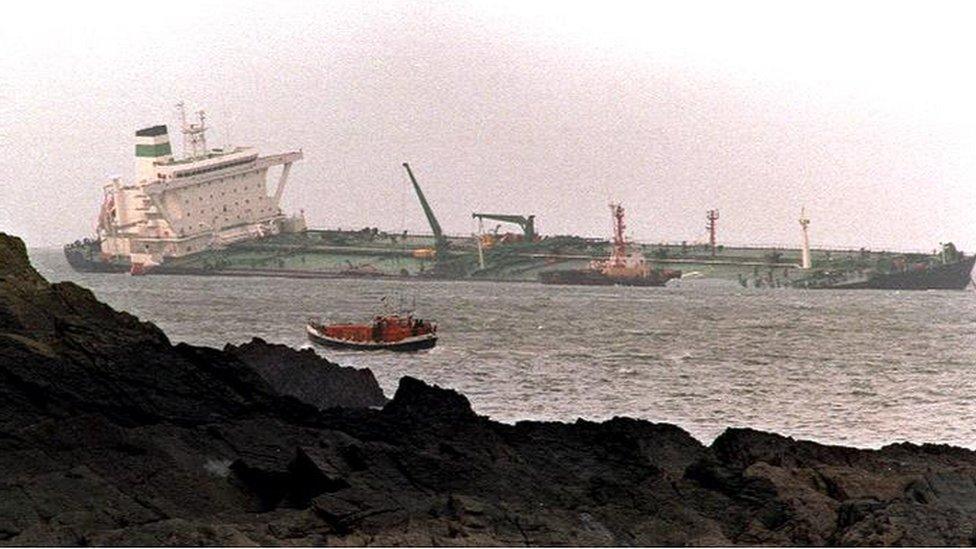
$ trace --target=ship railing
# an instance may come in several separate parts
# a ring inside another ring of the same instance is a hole
[[[260,167],[269,167],[275,165],[290,163],[303,159],[303,153],[300,151],[293,151],[291,152],[276,154],[260,157],[256,161],[256,165]]]
[[[303,158],[303,153],[299,151],[285,153],[259,157],[255,161],[239,166],[232,166],[225,169],[219,176],[226,178],[230,176],[243,174],[268,168],[275,165],[292,163]],[[144,187],[143,191],[149,195],[158,195],[168,191],[193,186],[212,179],[211,174],[204,174],[183,177],[178,179],[168,179],[154,182]]]
[[[812,252],[851,253],[859,253],[863,250],[873,254],[908,254],[931,255],[936,248],[901,248],[897,249],[879,248],[874,248],[867,246],[853,246],[849,244],[835,244],[824,243],[810,248]],[[725,242],[718,245],[725,248],[772,251],[777,250],[798,250],[802,247],[796,242],[785,243],[765,242],[755,243]],[[707,242],[634,240],[632,244],[647,247],[661,246],[672,247],[685,247],[689,249],[710,247]]]

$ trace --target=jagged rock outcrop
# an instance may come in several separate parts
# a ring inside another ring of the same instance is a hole
[[[370,386],[367,377],[342,370],[333,379],[347,389],[329,388],[327,363],[308,353],[286,350],[257,341],[223,350],[171,344],[156,327],[99,303],[90,292],[70,283],[50,285],[30,268],[20,240],[0,234],[0,544],[246,545],[251,544],[507,544],[667,545],[690,544],[972,544],[976,522],[976,453],[944,446],[897,444],[876,451],[827,446],[745,429],[729,429],[707,448],[678,427],[623,418],[602,422],[499,424],[476,414],[463,395],[406,377],[384,408],[336,407],[344,392]],[[320,389],[304,393],[265,377],[263,367],[292,372]]]
[[[383,406],[387,401],[371,370],[340,366],[320,358],[312,349],[296,350],[284,345],[268,343],[259,338],[255,338],[250,342],[239,346],[227,345],[224,351],[252,368],[279,393],[294,396],[304,402],[322,409],[337,406],[348,407]]]

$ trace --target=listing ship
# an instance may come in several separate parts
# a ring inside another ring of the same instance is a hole
[[[953,243],[942,244],[940,250],[932,253],[873,253],[864,249],[839,253],[829,250],[818,250],[816,254],[810,248],[808,230],[811,221],[802,209],[799,221],[802,231],[802,245],[799,256],[800,263],[792,268],[754,268],[752,277],[740,276],[740,283],[761,288],[782,287],[806,289],[861,290],[869,289],[884,290],[965,290],[972,282],[971,275],[976,257],[967,255],[957,250]],[[779,260],[779,252],[771,254],[770,260]]]
[[[815,270],[808,276],[792,282],[791,286],[808,289],[873,289],[896,290],[963,290],[972,283],[971,273],[976,262],[976,256],[968,256],[957,251],[953,243],[946,243],[939,254],[930,256],[912,257],[898,256],[885,263],[880,262],[876,267],[850,269],[838,268],[820,268]]]
[[[288,217],[279,206],[293,163],[303,158],[301,150],[261,157],[254,148],[208,148],[202,111],[197,123],[189,124],[180,104],[183,158],[174,159],[166,125],[149,126],[136,132],[136,177],[126,184],[117,177],[105,185],[95,236],[64,246],[65,257],[75,270],[90,272],[307,278],[428,278],[564,284],[663,286],[670,279],[715,279],[750,287],[834,288],[961,289],[969,285],[974,259],[947,245],[942,252],[908,253],[859,249],[811,249],[807,235],[808,220],[802,213],[803,247],[722,246],[717,236],[718,210],[706,211],[708,238],[705,242],[645,243],[623,241],[623,209],[612,240],[540,233],[536,215],[521,213],[470,213],[478,225],[477,235],[446,235],[408,163],[403,166],[431,231],[420,233],[366,227],[361,229],[307,229],[303,215]],[[281,168],[273,190],[268,183],[269,170]],[[486,231],[484,222],[498,223]]]
[[[618,204],[611,204],[610,208],[614,226],[613,247],[609,258],[602,260],[594,260],[586,269],[560,270],[545,271],[539,274],[539,280],[545,284],[585,285],[664,286],[668,280],[681,277],[681,271],[668,269],[652,269],[647,263],[643,254],[639,252],[629,252],[624,233],[624,208]]]
[[[124,183],[117,177],[103,187],[103,197],[95,238],[78,241],[65,247],[65,256],[72,267],[79,271],[144,273],[207,250],[216,250],[231,244],[281,234],[305,231],[304,217],[288,217],[282,213],[279,205],[292,165],[303,157],[301,150],[263,157],[251,147],[207,148],[205,114],[199,110],[197,123],[188,123],[182,102],[178,106],[182,124],[184,156],[178,160],[173,156],[167,126],[160,124],[135,131],[136,178],[133,183]],[[267,192],[266,181],[269,168],[283,166],[274,193]]]

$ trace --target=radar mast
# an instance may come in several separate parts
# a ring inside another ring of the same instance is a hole
[[[198,119],[198,124],[188,123],[184,104],[181,100],[176,106],[180,116],[181,124],[181,129],[183,136],[183,152],[184,158],[193,159],[201,158],[206,156],[208,152],[205,133],[207,128],[205,124],[205,113],[203,110],[197,111]]]

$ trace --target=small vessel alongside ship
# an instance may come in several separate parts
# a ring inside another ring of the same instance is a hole
[[[610,256],[603,260],[593,260],[586,269],[560,270],[543,271],[539,275],[539,280],[544,284],[583,285],[604,286],[610,285],[633,286],[664,286],[669,280],[681,277],[681,271],[668,269],[654,269],[649,266],[643,254],[639,251],[629,252],[627,242],[624,236],[624,208],[619,204],[609,204],[614,226],[613,246]]]
[[[306,332],[310,340],[321,345],[335,348],[367,350],[414,351],[433,348],[437,341],[437,325],[429,321],[416,318],[411,314],[403,314],[395,313],[375,317],[370,323],[358,324],[345,323],[337,324],[325,324],[316,320],[311,320],[307,323]]]
[[[304,157],[301,150],[263,156],[250,147],[208,148],[205,135],[207,127],[201,110],[197,123],[187,124],[185,110],[179,105],[184,148],[182,159],[173,157],[166,125],[149,126],[136,132],[136,175],[132,183],[116,178],[104,185],[96,235],[64,246],[64,255],[73,269],[80,272],[316,278],[387,278],[539,282],[550,284],[660,286],[677,277],[734,280],[745,286],[826,289],[963,289],[969,285],[974,259],[949,244],[942,251],[928,254],[848,249],[810,249],[807,233],[808,220],[802,215],[803,246],[798,249],[718,245],[716,238],[717,210],[708,210],[709,243],[640,243],[623,241],[623,210],[612,240],[539,234],[535,214],[472,214],[479,222],[478,235],[452,237],[444,233],[408,164],[403,164],[432,231],[428,235],[367,228],[360,230],[307,229],[303,214],[286,216],[279,205],[293,164]],[[282,168],[273,189],[268,186],[269,169]],[[523,233],[498,233],[504,223],[518,225]],[[499,221],[493,232],[483,232],[483,220]]]

